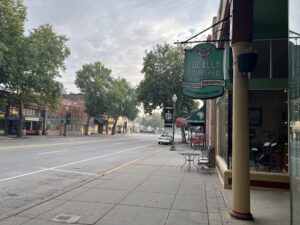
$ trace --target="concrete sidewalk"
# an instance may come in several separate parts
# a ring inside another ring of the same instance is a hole
[[[199,174],[193,166],[189,172],[186,168],[180,168],[184,161],[182,156],[176,151],[169,151],[169,146],[160,146],[160,151],[147,158],[135,161],[109,172],[73,189],[38,204],[18,211],[0,220],[0,225],[60,225],[69,223],[85,225],[95,224],[100,225],[223,225],[244,224],[289,225],[289,193],[280,191],[251,191],[252,205],[252,211],[255,221],[245,222],[230,218],[228,213],[230,209],[231,191],[222,189],[220,185],[216,174],[210,175]]]

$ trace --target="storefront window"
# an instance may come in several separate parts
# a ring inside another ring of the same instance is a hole
[[[297,225],[300,224],[300,169],[299,165],[300,153],[300,25],[298,17],[298,10],[300,6],[300,2],[297,0],[290,0],[289,3],[289,66],[289,109],[290,113],[289,124],[289,144],[291,172],[290,174],[291,178],[291,201],[292,205],[291,212],[291,220],[293,225]]]
[[[259,54],[255,71],[251,75],[251,79],[268,79],[283,78],[287,79],[288,73],[288,65],[287,60],[288,52],[287,47],[288,43],[286,39],[283,40],[269,39],[267,40],[255,40],[253,43],[253,47]]]
[[[228,129],[228,120],[229,122],[228,113],[228,103],[229,95],[227,91],[219,101],[217,107],[217,154],[221,156],[226,162],[228,166],[229,169],[230,167],[231,163],[231,157],[230,151],[231,153],[231,147],[229,150],[228,146],[228,142],[230,138],[231,140],[231,132],[229,136]]]
[[[277,91],[249,91],[249,124],[250,156],[250,164],[251,170],[267,172],[271,172],[288,173],[288,160],[287,156],[288,152],[287,137],[288,133],[287,128],[287,90],[279,90]]]

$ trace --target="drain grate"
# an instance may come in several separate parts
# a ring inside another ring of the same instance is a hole
[[[78,222],[81,218],[81,216],[72,215],[62,214],[58,214],[57,216],[52,219],[52,221],[56,222],[65,223],[74,223]]]

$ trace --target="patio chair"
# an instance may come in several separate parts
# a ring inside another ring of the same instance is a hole
[[[212,151],[212,147],[210,146],[206,146],[208,147],[202,148],[204,149],[200,151],[201,153],[198,159],[197,166],[197,171],[203,173],[210,173],[210,174],[214,172],[213,168],[212,167],[212,156],[211,158]]]

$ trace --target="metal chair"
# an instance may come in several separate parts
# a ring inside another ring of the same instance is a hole
[[[258,161],[258,157],[257,156],[259,152],[259,148],[255,147],[253,147],[249,150],[251,150],[250,153],[250,158],[253,162],[254,160],[254,165],[257,171],[258,166],[258,162],[256,161]]]
[[[263,149],[262,153],[258,156],[256,158],[256,166],[255,164],[256,169],[260,169],[261,166],[263,170],[267,169],[269,172],[274,169],[279,170],[279,167],[274,163],[273,158],[273,154],[277,146],[277,142],[272,142],[274,143],[269,142],[265,142],[263,145]]]
[[[212,158],[211,156],[212,150],[211,146],[206,146],[208,147],[202,148],[204,149],[199,152],[201,153],[198,159],[197,166],[197,171],[203,173],[210,173],[210,174],[214,172],[212,166]]]

